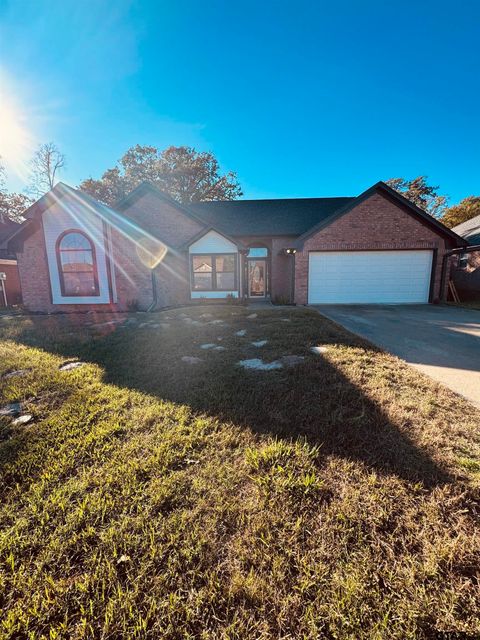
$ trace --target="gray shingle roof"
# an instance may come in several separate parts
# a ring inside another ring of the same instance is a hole
[[[14,257],[14,255],[8,252],[6,246],[4,246],[8,238],[19,228],[20,228],[20,224],[6,219],[3,223],[0,219],[0,258]]]
[[[18,223],[8,219],[2,222],[0,219],[0,244],[18,228],[20,227],[20,223]]]
[[[480,244],[480,215],[455,226],[452,230],[459,235],[465,238],[472,245]]]
[[[327,219],[336,211],[354,199],[349,197],[333,197],[331,198],[313,198],[219,201],[195,203],[189,205],[190,209],[210,226],[218,226],[232,236],[266,235],[295,236],[303,234],[316,224]]]

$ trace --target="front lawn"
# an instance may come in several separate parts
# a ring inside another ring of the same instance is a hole
[[[12,417],[0,417],[0,639],[126,638],[228,640],[477,638],[480,634],[480,413],[465,400],[317,314],[307,309],[250,309],[233,305],[123,316],[0,316],[0,407],[20,401],[22,413],[34,416],[30,423],[14,425]],[[273,371],[244,370],[237,362],[255,358],[284,365]],[[58,366],[73,359],[88,363],[64,372]],[[304,357],[294,364],[281,358],[290,355]],[[24,374],[4,377],[20,369]]]

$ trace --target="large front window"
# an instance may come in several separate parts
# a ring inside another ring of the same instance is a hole
[[[62,295],[66,297],[69,296],[79,297],[84,296],[98,296],[99,292],[94,245],[83,232],[77,231],[70,231],[63,234],[59,239],[57,243],[57,258],[61,287]]]
[[[236,290],[236,254],[210,254],[208,255],[192,255],[192,290],[197,291],[232,291]]]

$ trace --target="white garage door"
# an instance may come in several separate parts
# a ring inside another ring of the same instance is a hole
[[[432,250],[407,250],[401,251],[311,252],[309,256],[308,303],[389,303],[393,304],[408,303],[428,303],[432,263]]]

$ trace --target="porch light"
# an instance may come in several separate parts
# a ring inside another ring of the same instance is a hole
[[[286,248],[285,251],[285,253],[289,255],[293,255],[296,254],[297,250],[296,248]]]

